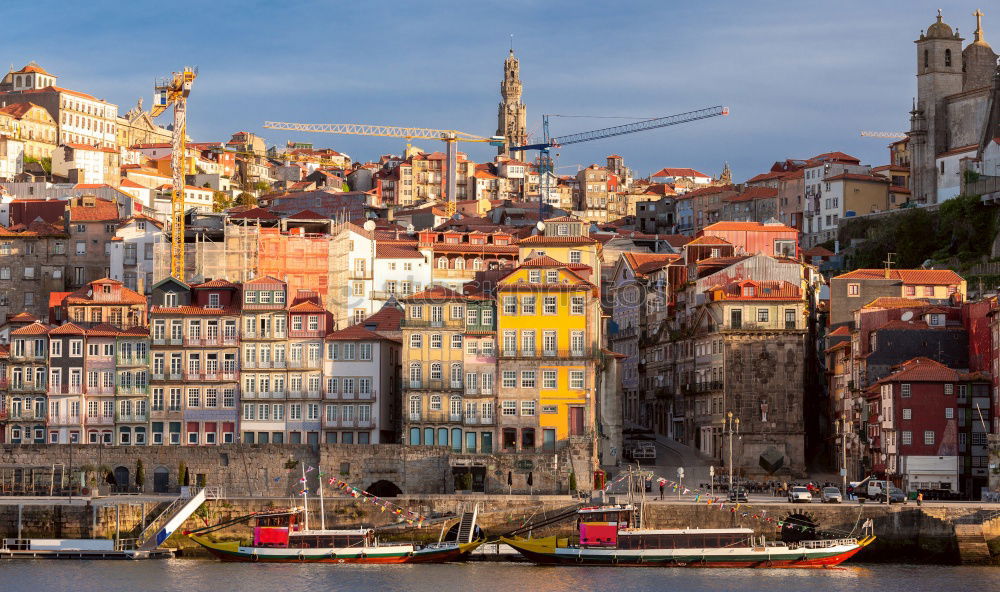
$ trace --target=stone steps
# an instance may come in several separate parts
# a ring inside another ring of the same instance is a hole
[[[983,533],[982,525],[978,524],[955,524],[955,533],[958,544],[960,556],[962,564],[979,564],[990,563],[992,560],[989,549]]]

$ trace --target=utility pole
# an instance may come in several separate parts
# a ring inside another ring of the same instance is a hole
[[[733,466],[733,435],[739,433],[740,418],[734,416],[733,412],[729,411],[723,420],[723,432],[728,434],[729,438],[728,457],[729,480],[728,491],[733,492],[733,481],[734,477]]]

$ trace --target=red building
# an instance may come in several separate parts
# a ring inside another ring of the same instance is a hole
[[[980,499],[980,489],[988,485],[988,454],[987,441],[991,380],[987,373],[959,371],[924,357],[917,357],[897,366],[893,373],[874,384],[867,392],[867,433],[869,449],[868,465],[875,474],[885,475],[906,491],[916,491],[960,493],[973,499]]]
[[[779,256],[798,257],[798,231],[794,228],[775,222],[764,223],[756,222],[721,221],[707,226],[697,234],[701,236],[716,236],[735,246],[737,251],[752,255],[760,253],[774,257]]]

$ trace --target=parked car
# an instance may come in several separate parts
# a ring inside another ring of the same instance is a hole
[[[906,499],[906,494],[901,489],[893,487],[889,487],[889,503],[905,503]],[[879,494],[876,499],[880,502],[886,502],[885,494]]]
[[[729,493],[729,502],[744,503],[748,502],[748,497],[747,490],[741,487],[734,487]]]
[[[793,486],[788,493],[788,501],[792,503],[802,502],[809,503],[812,501],[812,495],[806,486]]]
[[[824,503],[842,503],[843,497],[838,487],[825,487],[822,489],[821,500]]]

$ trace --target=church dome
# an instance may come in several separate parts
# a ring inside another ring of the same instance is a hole
[[[928,38],[952,38],[955,36],[951,27],[947,24],[943,22],[941,12],[939,9],[936,22],[931,25],[927,30],[925,37]]]

